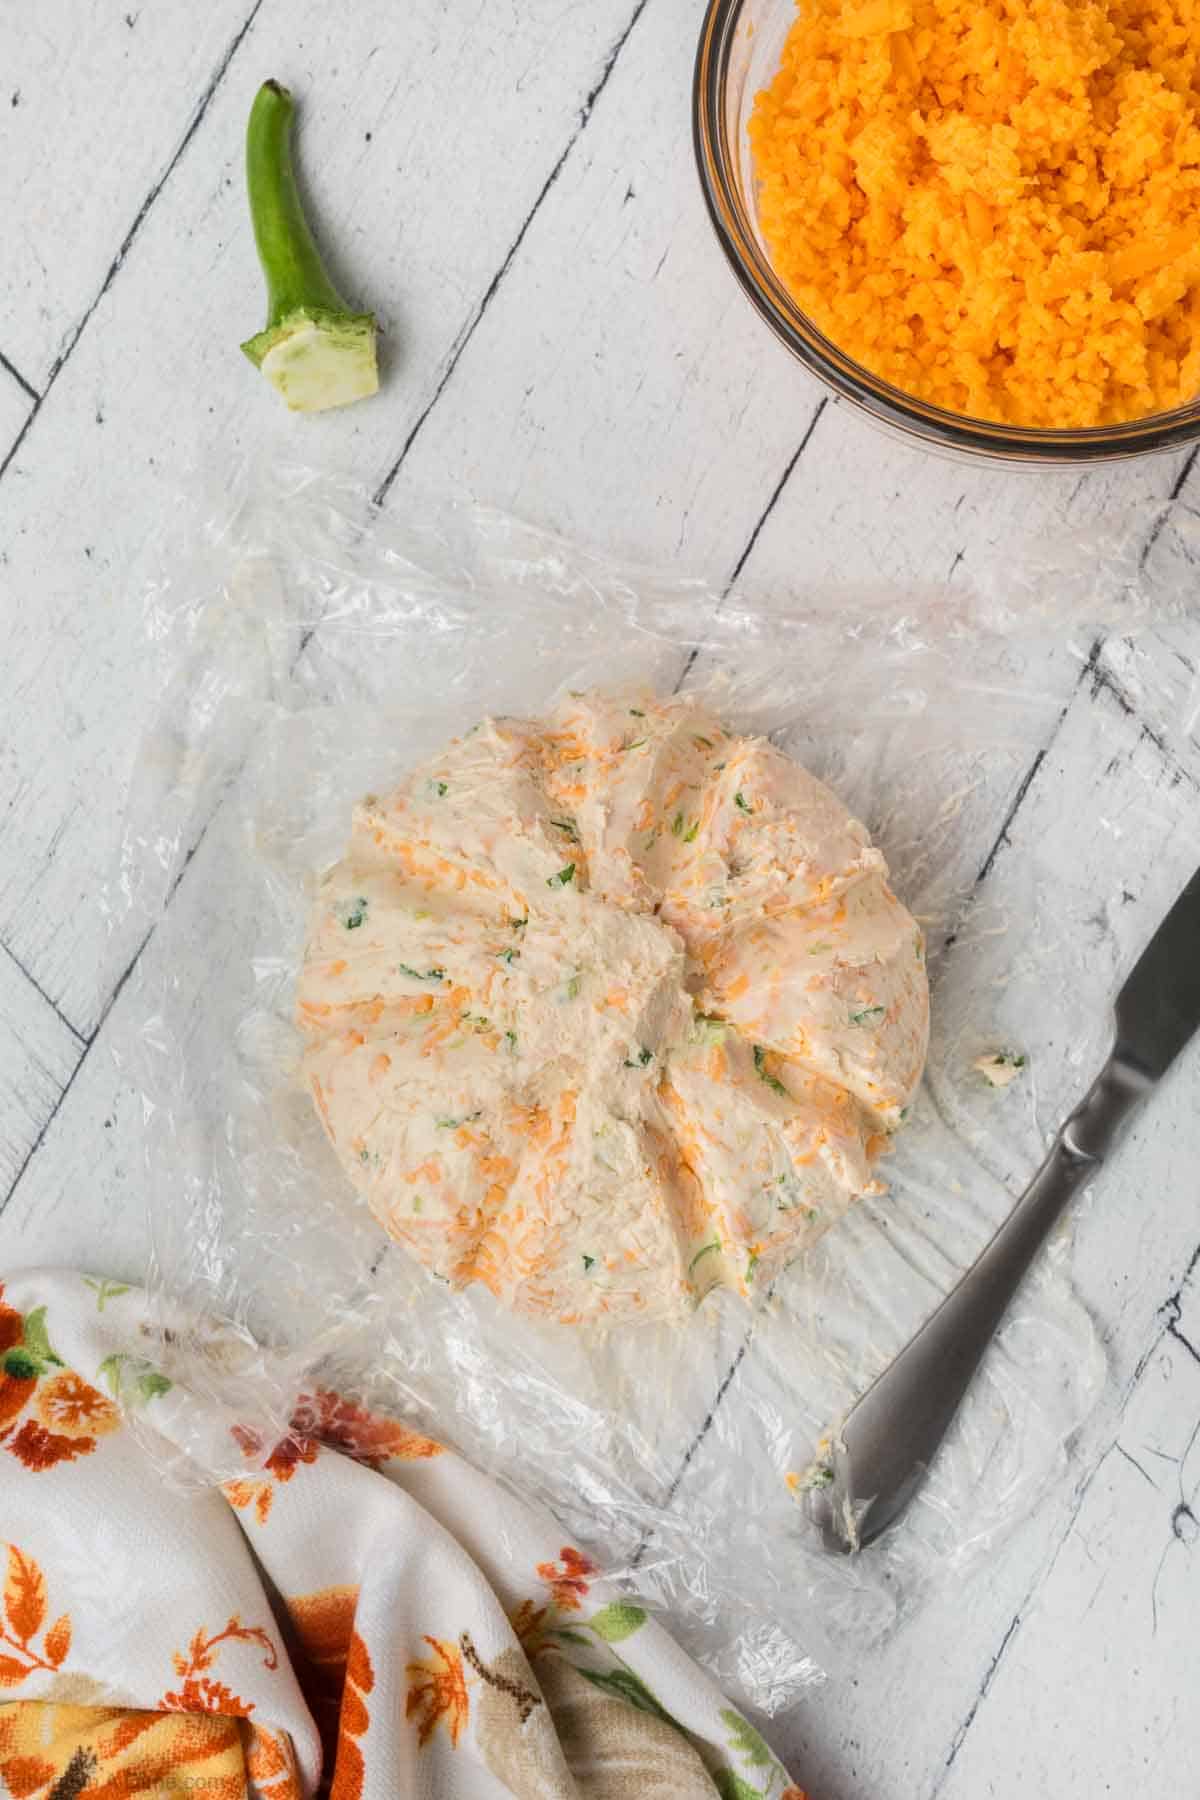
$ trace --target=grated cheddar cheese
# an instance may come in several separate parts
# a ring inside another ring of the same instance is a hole
[[[761,227],[778,274],[803,310],[843,351],[902,390],[945,409],[1024,427],[1075,428],[1118,423],[1188,403],[1200,389],[1200,7],[1191,0],[801,0],[778,73],[757,97],[749,126]]]

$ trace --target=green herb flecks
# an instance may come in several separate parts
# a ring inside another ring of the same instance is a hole
[[[500,960],[510,966],[516,960],[520,959],[520,951],[510,947],[497,952],[497,959]]]
[[[582,1260],[585,1273],[588,1273],[595,1266],[596,1258],[587,1254],[583,1254]]]
[[[638,708],[630,707],[628,710],[632,716],[643,718],[646,716],[643,710]]]
[[[681,811],[676,813],[671,825],[671,831],[673,836],[681,837],[684,829],[684,817]]]
[[[653,1051],[643,1046],[635,1059],[628,1058],[624,1059],[624,1066],[631,1069],[644,1068],[653,1060]]]
[[[365,897],[359,896],[341,903],[337,913],[343,927],[348,930],[353,930],[363,926],[368,910],[368,902]]]
[[[793,1173],[785,1173],[777,1176],[775,1185],[780,1191],[774,1195],[775,1202],[781,1212],[788,1213],[796,1210],[803,1190]]]
[[[580,842],[578,830],[574,822],[569,819],[553,819],[549,822],[555,829],[563,833],[571,842]]]
[[[740,810],[748,814],[752,812],[752,807],[747,801],[743,793],[740,790],[735,793],[734,800],[735,806]]]
[[[397,971],[417,981],[436,984],[444,982],[446,978],[444,970],[438,966],[423,972],[403,963],[398,963],[396,967]]]
[[[509,921],[510,928],[516,931],[525,929],[528,923],[528,917]]]
[[[753,1052],[754,1065],[759,1078],[773,1091],[787,1099],[791,1098],[789,1091],[780,1079],[773,1074],[766,1066],[767,1051],[760,1045],[755,1045]]]
[[[504,1036],[511,1052],[516,1053],[518,1044],[517,1034],[511,1029],[505,1031]]]
[[[645,738],[639,738],[628,743],[621,747],[625,753],[645,746],[649,740]]]
[[[576,999],[580,993],[581,977],[577,971],[567,979],[564,989],[566,999],[570,1001]]]
[[[482,1115],[481,1109],[458,1117],[438,1117],[435,1121],[436,1126],[441,1129],[456,1129],[464,1125],[478,1120]]]
[[[569,863],[555,874],[547,879],[546,885],[551,888],[564,888],[570,885],[574,880],[576,867],[575,863]]]
[[[690,1039],[694,1043],[709,1045],[722,1043],[730,1028],[726,1022],[714,1016],[697,1014],[694,1019]]]
[[[704,1245],[693,1257],[688,1266],[687,1273],[690,1277],[701,1259],[713,1251],[719,1251],[722,1247],[720,1238],[716,1238]]]
[[[479,1034],[484,1033],[491,1029],[491,1020],[485,1015],[480,1014],[476,1015],[468,1011],[461,1014],[460,1023]]]
[[[885,1015],[886,1008],[882,1005],[868,1007],[856,1012],[851,1012],[848,1016],[848,1023],[852,1026],[861,1028],[870,1026]]]
[[[700,827],[700,823],[699,819],[695,819],[691,823],[688,829],[683,835],[683,842],[690,844],[696,840]]]

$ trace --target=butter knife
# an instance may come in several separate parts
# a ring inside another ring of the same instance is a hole
[[[874,1541],[896,1521],[921,1486],[988,1345],[1049,1230],[1076,1192],[1097,1174],[1128,1116],[1164,1075],[1200,1025],[1200,874],[1198,870],[1152,937],[1115,1002],[1115,1046],[1100,1075],[1059,1132],[1045,1160],[1014,1209],[969,1270],[888,1368],[881,1374],[844,1419],[821,1466],[820,1481],[806,1493],[807,1510],[828,1550],[853,1553]]]

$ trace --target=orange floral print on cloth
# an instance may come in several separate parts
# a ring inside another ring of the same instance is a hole
[[[190,1712],[209,1711],[243,1717],[254,1711],[254,1702],[241,1699],[229,1688],[210,1675],[220,1646],[232,1640],[255,1644],[262,1649],[264,1667],[273,1671],[278,1665],[278,1656],[272,1641],[262,1627],[242,1625],[238,1616],[230,1617],[224,1629],[209,1636],[202,1627],[193,1636],[186,1656],[176,1651],[172,1657],[174,1669],[181,1682],[179,1690],[165,1692],[160,1703],[162,1707]]]
[[[544,1561],[536,1565],[537,1578],[549,1588],[549,1598],[541,1605],[529,1598],[522,1600],[512,1615],[513,1629],[526,1654],[532,1657],[561,1622],[561,1614],[578,1612],[590,1590],[590,1579],[598,1572],[595,1564],[574,1547],[563,1546],[556,1562]]]
[[[562,1611],[578,1611],[589,1590],[589,1578],[599,1573],[596,1564],[571,1546],[565,1546],[560,1550],[558,1563],[544,1562],[537,1564],[537,1575],[549,1585],[553,1602]]]
[[[71,1646],[71,1623],[68,1614],[61,1614],[46,1630],[39,1650],[36,1642],[47,1621],[47,1589],[42,1569],[32,1556],[10,1543],[7,1547],[7,1565],[0,1616],[0,1689],[20,1685],[33,1670],[58,1671]]]
[[[374,1685],[374,1673],[366,1646],[353,1627],[359,1588],[344,1586],[286,1598],[285,1606],[304,1654],[297,1670],[305,1696],[321,1733],[325,1772],[333,1800],[360,1800],[365,1770],[360,1743],[370,1722],[367,1698]]]
[[[419,1745],[426,1745],[439,1725],[444,1724],[451,1744],[456,1748],[469,1715],[469,1701],[462,1657],[456,1644],[427,1635],[425,1641],[432,1653],[428,1659],[409,1662],[407,1670],[410,1682],[406,1704],[406,1716],[417,1723]]]
[[[335,1449],[375,1469],[392,1459],[425,1459],[441,1454],[442,1447],[432,1440],[391,1419],[358,1406],[331,1390],[317,1390],[313,1395],[301,1395],[291,1417],[289,1434],[277,1443],[261,1463],[265,1477],[236,1479],[224,1483],[225,1496],[239,1509],[252,1507],[261,1524],[269,1517],[276,1484],[290,1481],[300,1464],[313,1464],[321,1447]],[[257,1432],[235,1425],[231,1431],[247,1459],[261,1460],[264,1442]]]
[[[74,1460],[93,1451],[98,1437],[117,1429],[120,1414],[108,1399],[75,1371],[67,1369],[49,1341],[45,1305],[24,1314],[7,1304],[0,1284],[0,1444],[31,1470],[45,1470],[60,1462]],[[23,1413],[31,1414],[18,1423]]]
[[[285,1734],[274,1732],[260,1725],[249,1725],[244,1722],[238,1727],[244,1746],[246,1772],[251,1778],[262,1800],[302,1800],[306,1790],[301,1781],[292,1744]]]
[[[762,1737],[675,1646],[641,1601],[606,1584],[592,1557],[458,1455],[408,1425],[325,1387],[301,1395],[278,1442],[257,1436],[214,1398],[226,1365],[244,1382],[246,1338],[231,1338],[227,1365],[217,1323],[172,1324],[168,1341],[136,1287],[41,1270],[11,1279],[0,1301],[0,1791],[22,1800],[131,1800],[135,1796],[199,1791],[209,1800],[387,1800],[410,1792],[441,1800],[805,1800]],[[148,1409],[152,1431],[118,1429],[133,1408]],[[190,1391],[188,1354],[204,1359],[198,1393]]]
[[[261,1800],[302,1800],[303,1792],[291,1746],[284,1737],[247,1728],[235,1718],[128,1711],[124,1709],[30,1702],[0,1704],[0,1786],[16,1800],[103,1796],[108,1800],[125,1800],[136,1795],[190,1794],[245,1800],[250,1775]]]

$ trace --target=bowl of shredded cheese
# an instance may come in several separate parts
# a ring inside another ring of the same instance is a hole
[[[1103,460],[1180,447],[1200,437],[1200,9],[1195,0],[710,0],[697,55],[694,118],[697,159],[707,204],[720,241],[752,303],[786,345],[833,389],[878,420],[934,447],[1025,463]]]

